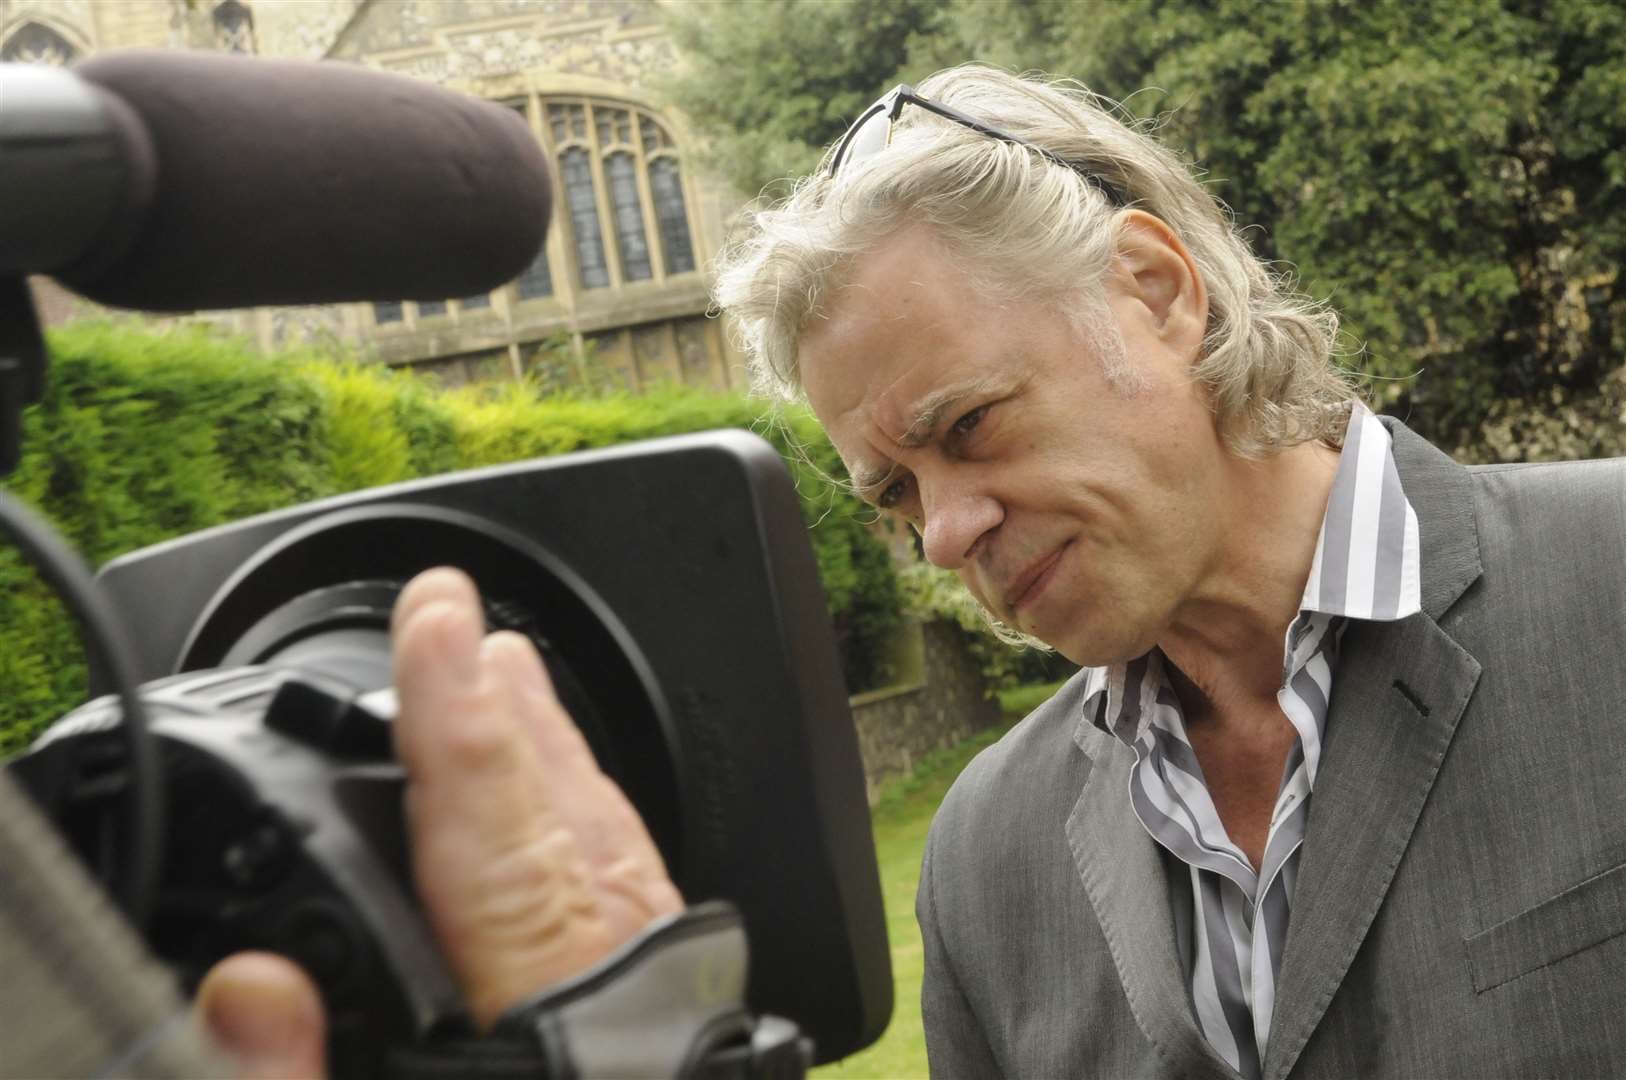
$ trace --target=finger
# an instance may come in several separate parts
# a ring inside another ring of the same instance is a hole
[[[310,978],[293,962],[271,953],[240,953],[214,966],[200,987],[196,1001],[203,1023],[217,1043],[239,1063],[241,1075],[251,1080],[322,1077],[325,1073],[325,1019],[319,995]]]
[[[483,627],[476,601],[454,592],[446,596],[424,596],[421,602],[411,603],[405,593],[397,608],[398,621],[393,634],[394,681],[398,692],[398,713],[393,727],[397,755],[410,774],[422,777],[437,767],[434,742],[440,729],[462,729],[471,721],[489,728],[478,704],[479,656]]]
[[[538,752],[535,783],[545,794],[551,809],[560,817],[586,859],[606,918],[613,929],[629,937],[653,917],[681,910],[681,898],[669,879],[662,857],[644,825],[619,787],[602,772],[586,741],[554,695],[539,658],[527,640],[516,635],[492,635],[482,649],[482,658],[489,666],[486,674],[507,691],[514,714],[526,718]]]
[[[491,639],[481,640],[482,627],[474,610],[460,602],[436,601],[410,615],[396,636],[396,661],[399,704],[394,729],[397,753],[419,802],[441,807],[431,821],[444,828],[463,831],[488,830],[481,842],[486,848],[511,846],[531,828],[530,815],[546,808],[540,792],[524,774],[534,778],[536,753],[523,720],[511,701],[509,688],[486,672]]]
[[[407,613],[396,633],[397,681],[401,699],[395,726],[398,755],[408,773],[407,814],[419,893],[444,950],[461,978],[477,1021],[488,1022],[515,1001],[596,961],[615,944],[598,914],[587,868],[570,832],[551,806],[521,704],[551,698],[534,671],[523,680],[490,655],[529,644],[509,633],[481,639],[482,626],[469,596],[440,596]]]
[[[412,579],[403,590],[392,611],[391,630],[395,631],[403,621],[416,611],[431,603],[442,601],[468,605],[478,610],[480,605],[477,588],[468,576],[457,568],[442,566],[422,572]]]
[[[462,576],[424,576],[401,598],[394,629],[399,708],[395,728],[398,755],[408,774],[407,814],[419,891],[438,938],[461,979],[477,1022],[487,1023],[513,1002],[592,964],[656,916],[682,907],[651,840],[617,788],[601,773],[586,743],[558,701],[530,640],[508,631],[486,636],[477,596]]]

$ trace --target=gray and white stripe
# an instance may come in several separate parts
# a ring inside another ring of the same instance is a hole
[[[1214,1049],[1245,1077],[1259,1077],[1274,1007],[1274,988],[1285,943],[1298,862],[1321,755],[1322,737],[1343,633],[1350,619],[1391,621],[1420,611],[1420,551],[1416,514],[1401,490],[1388,432],[1368,410],[1357,404],[1352,412],[1300,611],[1287,631],[1278,704],[1298,734],[1285,766],[1259,871],[1229,837],[1215,809],[1167,672],[1168,661],[1157,648],[1130,663],[1091,671],[1084,709],[1097,725],[1135,750],[1128,793],[1135,813],[1151,836],[1190,867],[1194,940],[1180,945],[1193,958],[1189,978],[1197,1021]]]

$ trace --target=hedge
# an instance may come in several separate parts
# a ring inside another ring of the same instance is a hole
[[[417,376],[310,352],[262,356],[246,345],[194,329],[158,334],[131,323],[80,323],[51,332],[46,397],[25,414],[23,458],[4,486],[47,516],[95,564],[165,539],[326,496],[432,474],[723,426],[749,428],[773,442],[792,466],[852,692],[877,686],[887,677],[876,659],[901,616],[898,586],[886,548],[866,530],[863,505],[820,477],[837,473],[838,461],[812,417],[794,410],[771,418],[763,405],[740,396],[671,388],[639,396],[546,397],[524,382],[443,392]],[[83,699],[85,673],[76,628],[11,546],[0,554],[0,755],[19,750],[43,727]]]

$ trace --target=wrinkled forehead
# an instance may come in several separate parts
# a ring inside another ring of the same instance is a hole
[[[897,369],[913,347],[953,331],[944,324],[956,305],[963,305],[971,292],[968,276],[949,259],[940,243],[923,228],[902,230],[850,264],[842,280],[832,284],[798,338],[798,369],[809,404],[826,428],[870,398],[878,396],[899,376]]]

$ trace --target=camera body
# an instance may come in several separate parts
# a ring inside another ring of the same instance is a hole
[[[100,578],[117,605],[138,625],[137,662],[166,778],[166,852],[148,942],[189,981],[237,948],[271,948],[297,958],[317,979],[333,1017],[332,1062],[343,1075],[377,1075],[383,1049],[458,1025],[462,1005],[413,900],[400,808],[401,774],[389,752],[388,611],[405,580],[436,564],[464,568],[486,597],[488,623],[530,636],[604,770],[621,785],[650,828],[676,884],[690,902],[727,899],[742,912],[753,952],[747,1000],[752,1011],[789,1017],[814,1041],[818,1061],[843,1057],[878,1037],[892,1009],[889,959],[860,758],[799,502],[776,451],[746,432],[717,432],[445,476],[317,502],[182,538],[113,561]],[[60,721],[13,769],[94,866],[121,839],[117,705],[102,698]],[[107,690],[106,672],[92,670],[93,689]]]
[[[164,777],[166,860],[145,938],[190,993],[217,961],[245,949],[276,951],[298,962],[315,981],[328,1008],[330,1074],[349,1077],[382,1076],[387,1052],[455,1022],[462,1010],[458,991],[414,902],[401,811],[403,772],[389,757],[388,719],[358,705],[356,689],[342,680],[287,668],[255,666],[178,675],[149,684],[142,692]],[[103,697],[76,710],[54,726],[11,770],[55,821],[71,845],[105,873],[125,834],[122,804],[125,759],[117,698]]]

